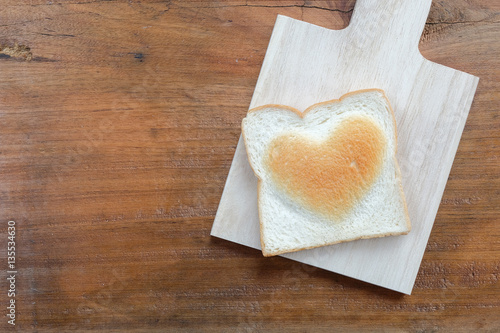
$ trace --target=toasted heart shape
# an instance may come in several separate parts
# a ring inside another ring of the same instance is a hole
[[[285,192],[289,197],[311,210],[334,218],[334,220],[339,220],[347,214],[373,184],[382,167],[386,144],[386,138],[381,128],[371,118],[357,115],[342,120],[326,139],[321,141],[293,132],[280,135],[272,140],[268,147],[267,154],[264,163],[270,171],[271,178],[279,188]]]
[[[394,112],[384,92],[378,88],[349,92],[338,99],[314,104],[303,111],[281,104],[268,104],[251,109],[242,122],[242,132],[249,163],[257,179],[257,197],[262,254],[269,256],[361,239],[407,234],[411,227],[401,181],[401,175],[396,157],[397,141]]]

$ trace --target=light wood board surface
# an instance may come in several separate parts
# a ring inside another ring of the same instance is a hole
[[[430,0],[415,2],[358,0],[350,24],[345,30],[334,31],[282,16],[277,19],[251,103],[250,108],[268,104],[284,104],[303,111],[312,104],[337,98],[346,93],[360,89],[379,88],[385,91],[395,111],[398,134],[398,146],[397,159],[402,172],[402,180],[412,227],[410,235],[356,241],[286,254],[285,257],[391,289],[409,294],[412,289],[435,218],[478,82],[477,77],[425,60],[418,50],[418,44],[431,4]],[[257,202],[256,179],[247,161],[244,145],[240,139],[212,231],[212,235],[248,246],[260,249],[260,241]]]

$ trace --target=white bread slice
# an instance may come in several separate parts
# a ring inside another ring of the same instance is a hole
[[[303,112],[283,105],[267,105],[250,110],[242,122],[242,130],[249,161],[258,179],[258,200],[262,251],[264,256],[269,256],[360,239],[407,234],[411,227],[401,183],[400,171],[396,159],[396,124],[392,108],[383,91],[376,88],[349,93],[339,99],[313,105]]]

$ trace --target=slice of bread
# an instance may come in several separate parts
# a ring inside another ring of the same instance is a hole
[[[313,105],[302,113],[290,107],[279,105],[266,105],[250,110],[242,122],[242,130],[249,161],[258,179],[258,200],[262,251],[265,256],[269,256],[359,239],[405,234],[410,231],[410,222],[402,189],[400,172],[396,159],[396,125],[393,111],[387,98],[382,90],[371,89],[349,93],[339,99]]]

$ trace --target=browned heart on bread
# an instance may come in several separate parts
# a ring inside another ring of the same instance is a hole
[[[250,110],[242,123],[243,135],[250,164],[259,180],[258,196],[262,251],[265,256],[269,256],[358,239],[407,234],[410,230],[410,223],[402,190],[400,173],[395,156],[396,150],[396,129],[394,117],[390,104],[382,90],[372,89],[350,93],[336,100],[315,104],[302,113],[290,107],[279,105],[267,105]]]

